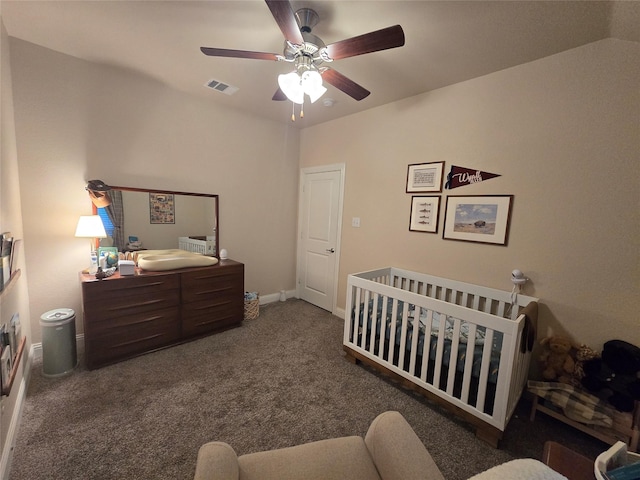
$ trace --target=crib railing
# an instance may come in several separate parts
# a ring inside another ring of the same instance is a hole
[[[521,295],[513,296],[507,292],[394,268],[388,268],[349,276],[349,283],[344,335],[344,344],[370,359],[497,428],[503,431],[516,406],[528,375],[530,353],[520,351],[524,321],[518,314],[518,308],[538,299]],[[474,349],[479,347],[475,341],[477,332],[482,332],[484,340],[479,368],[474,368]],[[495,356],[492,363],[492,348],[495,340],[499,340],[499,359],[496,373]],[[464,329],[468,338],[466,348],[460,339]],[[459,364],[458,349],[466,349]],[[451,329],[445,329],[445,318],[450,320]],[[422,345],[419,341],[421,327],[424,331]],[[389,329],[385,326],[390,311]],[[439,327],[434,329],[436,319],[440,320]],[[445,346],[446,338],[449,345],[447,354]],[[432,335],[437,338],[432,346]]]
[[[207,236],[205,240],[196,239],[189,237],[178,237],[178,249],[185,250],[194,253],[205,255],[213,255],[215,252],[215,237],[211,236],[212,237]]]

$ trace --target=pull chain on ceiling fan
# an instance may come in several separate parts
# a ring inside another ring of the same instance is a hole
[[[326,92],[326,88],[322,85],[323,80],[358,101],[367,97],[371,92],[330,67],[321,66],[323,63],[402,46],[406,43],[402,26],[397,25],[340,41],[327,45],[319,38],[311,33],[312,28],[319,22],[319,15],[311,8],[301,8],[295,14],[288,0],[265,0],[268,7],[285,38],[285,47],[282,55],[271,53],[204,47],[200,49],[205,55],[213,56],[290,62],[294,65],[293,71],[278,76],[279,87],[271,100],[279,101],[290,99],[295,104],[303,105],[305,93],[314,102]]]

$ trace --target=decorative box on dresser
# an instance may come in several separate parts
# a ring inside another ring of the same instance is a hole
[[[117,273],[103,280],[95,279],[94,275],[80,274],[82,288],[85,349],[85,363],[90,370],[162,348],[241,325],[244,313],[244,264],[231,260],[222,260],[218,264],[208,267],[187,268],[162,272],[147,272],[136,268],[134,276],[121,276]]]

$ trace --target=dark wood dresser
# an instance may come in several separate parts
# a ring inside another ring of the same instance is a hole
[[[88,368],[93,369],[165,347],[222,331],[240,325],[244,314],[244,264],[230,260],[224,260],[213,266],[181,269],[163,272],[147,272],[136,268],[134,276],[120,276],[118,272],[104,280],[96,280],[93,275],[80,274],[82,288],[85,349],[85,361]]]

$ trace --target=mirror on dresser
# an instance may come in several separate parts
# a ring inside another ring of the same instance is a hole
[[[114,193],[119,192],[122,196],[123,224],[123,242],[128,243],[130,237],[137,237],[143,249],[163,250],[180,248],[217,257],[219,252],[219,195],[119,186],[111,186],[110,191]],[[119,250],[128,250],[125,245]]]

